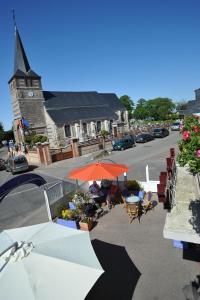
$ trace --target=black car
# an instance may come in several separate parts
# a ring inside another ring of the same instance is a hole
[[[153,136],[156,138],[163,138],[169,135],[169,131],[165,128],[155,128],[153,131]]]
[[[125,136],[124,138],[128,139],[127,138],[132,140],[133,144],[133,147],[136,147],[136,138],[134,134],[125,134]]]
[[[136,143],[143,143],[154,140],[154,138],[151,134],[147,133],[143,133],[136,136]]]

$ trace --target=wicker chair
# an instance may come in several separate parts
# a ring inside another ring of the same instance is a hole
[[[130,223],[132,223],[132,221],[136,218],[138,218],[139,223],[140,221],[141,211],[139,205],[138,205],[135,203],[126,203],[126,209],[128,214],[131,219]]]
[[[143,209],[145,214],[148,212],[146,211],[152,210],[154,208],[153,203],[151,200],[152,196],[152,192],[148,191],[150,192],[147,192],[144,198],[143,203],[144,203],[143,205]]]

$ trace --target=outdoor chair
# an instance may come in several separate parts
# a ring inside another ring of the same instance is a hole
[[[147,192],[144,198],[143,203],[143,208],[145,215],[147,212],[148,211],[154,209],[153,202],[151,200],[152,196],[152,192],[148,191],[150,192]]]
[[[132,223],[132,221],[136,218],[138,218],[139,224],[140,222],[141,211],[139,206],[140,205],[138,205],[134,203],[126,203],[126,207],[127,211],[128,214],[131,219],[130,223]]]

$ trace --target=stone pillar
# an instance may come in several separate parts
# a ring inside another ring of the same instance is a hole
[[[75,134],[77,139],[79,137],[79,133],[80,127],[78,123],[75,123]]]
[[[72,150],[73,154],[73,157],[79,157],[80,155],[78,147],[78,140],[76,138],[72,138],[71,141]]]
[[[91,136],[96,139],[96,126],[94,122],[91,122]]]
[[[110,131],[109,126],[109,122],[110,121],[106,120],[104,122],[104,129],[109,132]]]
[[[44,157],[43,148],[41,143],[36,143],[36,147],[38,156],[38,159],[40,164],[44,164]]]
[[[50,151],[50,147],[49,143],[44,143],[42,144],[42,148],[44,159],[44,164],[47,165],[51,164],[52,163],[52,159]]]
[[[88,122],[87,125],[87,133],[90,138],[91,136],[91,123]]]

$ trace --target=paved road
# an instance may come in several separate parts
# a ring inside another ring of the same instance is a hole
[[[124,151],[116,151],[111,154],[106,158],[114,161],[118,163],[122,163],[128,165],[129,169],[128,174],[128,178],[133,178],[141,181],[145,180],[145,168],[147,164],[149,165],[150,175],[150,180],[158,180],[160,171],[166,170],[166,162],[165,158],[169,156],[169,149],[172,147],[177,147],[177,141],[179,134],[176,132],[172,132],[169,136],[163,139],[156,139],[150,142],[143,144],[139,144],[134,148],[128,149]],[[87,156],[70,159],[63,161],[57,162],[49,166],[45,167],[40,167],[37,171],[43,174],[54,176],[61,179],[65,178],[69,171],[78,166],[84,165],[88,162],[93,162],[92,154]]]
[[[1,203],[0,216],[0,230],[13,227],[38,223],[45,221],[47,221],[47,214],[44,200],[43,187],[39,188],[31,184],[19,187],[9,194]],[[147,163],[150,168],[150,179],[158,179],[159,173],[161,170],[165,170],[165,159],[168,155],[170,147],[174,147],[176,145],[177,133],[172,133],[170,136],[163,139],[158,139],[145,144],[137,144],[137,147],[121,151],[113,152],[108,158],[119,163],[126,163],[129,167],[128,177],[140,180],[145,180],[145,167]],[[33,172],[42,175],[49,185],[63,179],[66,181],[68,180],[66,176],[70,170],[78,166],[83,165],[89,161],[93,161],[93,154],[86,156],[58,162],[46,167],[42,167],[34,169]],[[0,184],[12,178],[12,174],[5,171],[0,171]],[[7,150],[5,147],[4,149],[0,149],[0,155],[5,155]],[[74,184],[74,181],[69,181],[69,185]]]

